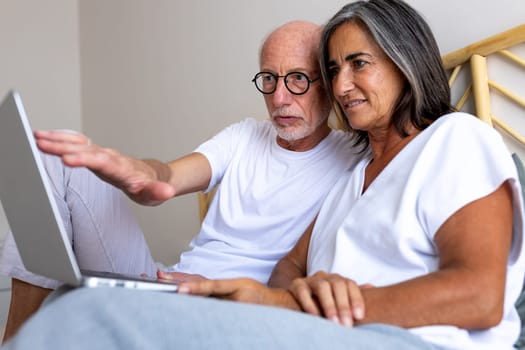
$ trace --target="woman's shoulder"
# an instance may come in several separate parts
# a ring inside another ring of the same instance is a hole
[[[479,166],[483,168],[483,164],[500,164],[504,168],[508,168],[504,163],[512,164],[510,153],[503,139],[502,135],[489,124],[470,114],[459,112],[455,112],[442,116],[435,121],[420,134],[417,141],[420,146],[420,151],[432,158],[436,157],[440,159],[444,162],[452,164],[456,160],[455,166],[464,168],[464,162],[472,163],[478,161],[480,162]]]
[[[433,134],[447,135],[449,137],[457,137],[464,140],[471,138],[480,138],[488,142],[491,140],[497,140],[497,142],[501,141],[501,135],[490,125],[472,114],[461,112],[452,112],[441,117],[436,120],[427,128],[430,133]]]
[[[446,127],[444,126],[452,127],[462,125],[466,126],[470,126],[477,129],[492,129],[491,126],[474,115],[468,113],[462,112],[451,112],[440,117],[434,121],[431,125],[435,124],[441,127]]]

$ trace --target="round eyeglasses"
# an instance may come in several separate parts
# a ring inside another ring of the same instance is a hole
[[[278,78],[284,78],[284,84],[289,92],[295,95],[301,95],[307,92],[310,86],[310,84],[320,79],[319,77],[315,79],[310,79],[305,73],[299,72],[291,72],[285,75],[279,75],[268,72],[258,72],[252,80],[252,81],[260,92],[264,94],[270,94],[274,93],[277,87]]]

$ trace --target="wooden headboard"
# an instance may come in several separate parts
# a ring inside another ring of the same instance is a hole
[[[443,56],[443,63],[446,70],[450,71],[449,83],[452,88],[462,68],[468,65],[470,67],[471,79],[463,94],[455,104],[457,109],[461,110],[468,99],[472,96],[475,107],[474,113],[481,119],[503,131],[525,147],[525,138],[498,117],[493,114],[491,104],[491,92],[496,92],[521,108],[525,117],[525,98],[520,96],[525,96],[525,79],[519,92],[514,92],[491,79],[487,65],[487,57],[494,55],[499,55],[511,63],[525,70],[525,60],[513,53],[509,49],[525,42],[525,24],[524,24],[472,44]]]

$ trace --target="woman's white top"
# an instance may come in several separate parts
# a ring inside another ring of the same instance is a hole
[[[495,191],[505,181],[509,180],[513,190],[513,239],[508,264],[504,317],[499,325],[484,331],[470,331],[450,326],[430,326],[410,329],[428,341],[455,349],[511,349],[519,333],[520,323],[514,304],[521,290],[524,278],[523,237],[523,202],[516,168],[510,155],[499,134],[489,126],[473,116],[462,113],[452,113],[438,119],[411,141],[387,166],[363,193],[363,186],[366,166],[371,160],[371,152],[367,151],[360,156],[339,180],[328,196],[319,213],[310,243],[308,261],[308,274],[321,270],[341,274],[361,284],[370,283],[376,286],[386,286],[437,271],[439,262],[439,255],[433,238],[441,226],[449,217],[466,205]]]

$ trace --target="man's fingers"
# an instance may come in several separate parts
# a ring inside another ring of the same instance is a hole
[[[157,272],[157,278],[163,280],[172,281],[176,279],[174,275],[174,273],[169,273],[164,271],[160,269],[158,269]]]
[[[198,280],[196,281],[190,281],[184,282],[179,285],[179,293],[185,294],[189,294],[205,296],[213,296],[217,297],[226,296],[231,294],[235,292],[245,284],[240,280]]]
[[[78,133],[70,131],[56,131],[52,130],[50,131],[35,131],[34,135],[37,140],[46,140],[51,142],[64,143],[69,143],[86,145],[90,145],[90,139],[85,135]]]
[[[160,280],[181,283],[191,281],[197,281],[204,280],[206,279],[203,275],[185,273],[179,272],[167,272],[160,269],[158,269],[157,272],[157,278]]]

